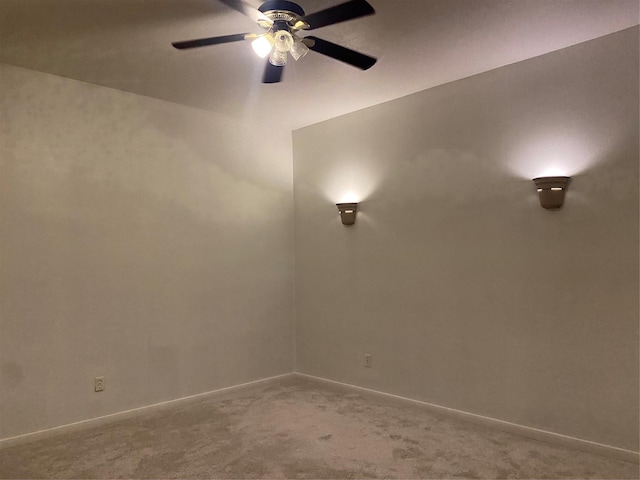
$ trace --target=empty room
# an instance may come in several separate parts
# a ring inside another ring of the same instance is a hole
[[[635,0],[0,0],[0,479],[217,478],[639,479],[640,173],[640,3]]]

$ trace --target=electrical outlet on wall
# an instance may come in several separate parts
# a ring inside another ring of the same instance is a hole
[[[100,377],[95,377],[94,382],[94,388],[95,392],[99,392],[104,391],[105,387],[104,378],[103,376],[98,376]]]
[[[372,366],[372,355],[370,354],[366,354],[365,352],[364,357],[364,367],[369,368],[373,367]]]

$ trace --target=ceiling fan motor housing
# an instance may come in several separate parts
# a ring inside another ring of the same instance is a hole
[[[305,15],[304,10],[300,6],[293,2],[286,0],[268,0],[257,9],[263,13],[270,11],[281,11],[290,12],[300,17]]]

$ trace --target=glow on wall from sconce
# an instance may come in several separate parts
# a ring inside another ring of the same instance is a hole
[[[582,137],[572,137],[554,133],[546,136],[533,137],[517,150],[509,153],[508,166],[512,173],[522,178],[528,179],[540,177],[561,176],[574,176],[587,170],[595,164],[603,153],[596,149],[590,148],[590,141]]]
[[[367,168],[363,165],[345,161],[343,162],[337,162],[324,179],[322,190],[328,200],[333,203],[356,203],[364,201],[375,189],[379,181],[377,177],[372,173],[371,168]]]
[[[338,203],[358,203],[362,200],[359,195],[353,192],[347,192],[338,198],[337,204]]]

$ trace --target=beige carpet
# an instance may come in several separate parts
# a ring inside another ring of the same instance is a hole
[[[279,380],[141,413],[129,418],[0,449],[0,478],[7,478],[315,478],[328,479],[361,478],[513,478],[638,479],[638,465],[572,450],[498,431],[434,413],[417,404],[292,375]]]

